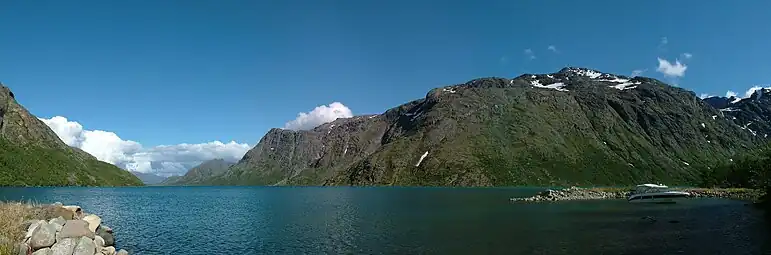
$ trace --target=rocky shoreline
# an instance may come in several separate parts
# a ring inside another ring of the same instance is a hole
[[[615,199],[626,199],[631,188],[580,188],[575,186],[570,188],[560,189],[548,189],[530,197],[514,197],[509,200],[516,202],[534,202],[557,201],[580,200]],[[763,195],[761,191],[750,189],[728,189],[690,188],[685,188],[681,189],[672,189],[691,193],[691,197],[695,198],[706,197],[722,198],[753,201],[757,201]]]
[[[127,251],[122,249],[116,251],[114,237],[112,229],[104,225],[100,217],[96,215],[85,213],[79,206],[71,205],[66,206],[59,203],[40,207],[45,211],[46,218],[54,216],[46,220],[27,220],[21,223],[26,231],[23,241],[15,245],[15,250],[13,254],[24,255],[128,255]]]

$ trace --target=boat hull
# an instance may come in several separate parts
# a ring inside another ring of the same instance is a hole
[[[663,193],[641,194],[634,195],[629,198],[627,202],[634,203],[674,203],[688,198],[689,194],[684,192],[667,192]]]

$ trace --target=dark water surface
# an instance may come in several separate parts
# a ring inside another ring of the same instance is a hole
[[[744,202],[718,199],[694,199],[671,205],[630,204],[622,200],[544,203],[512,203],[509,198],[515,196],[529,196],[542,189],[531,188],[497,189],[439,188],[204,187],[143,187],[139,188],[0,188],[0,200],[31,200],[43,203],[61,202],[80,205],[87,211],[101,216],[104,223],[115,230],[117,246],[135,254],[732,254],[765,254],[771,246],[769,231],[761,212]]]

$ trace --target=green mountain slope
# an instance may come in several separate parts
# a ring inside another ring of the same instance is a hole
[[[70,147],[63,143],[51,129],[16,102],[15,95],[6,87],[0,84],[0,186],[65,186],[69,185],[84,186],[109,186],[142,185],[141,181],[132,174],[113,165],[99,161],[91,155],[79,149]]]
[[[721,112],[702,101],[692,92],[667,85],[655,79],[606,74],[593,70],[578,68],[566,68],[556,73],[539,75],[523,75],[514,79],[484,78],[457,85],[434,89],[423,98],[389,110],[382,114],[339,119],[307,131],[273,129],[235,165],[223,174],[206,181],[211,184],[261,185],[413,185],[446,186],[565,185],[611,185],[659,182],[675,185],[696,183],[700,177],[700,171],[764,140],[725,118],[714,118]]]

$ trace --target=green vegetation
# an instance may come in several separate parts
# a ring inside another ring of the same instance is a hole
[[[141,181],[129,172],[107,163],[99,161],[94,158],[77,155],[76,151],[41,147],[33,145],[16,145],[0,137],[0,186],[142,186]]]
[[[771,144],[750,149],[742,155],[714,168],[705,170],[703,173],[701,186],[706,187],[710,187],[764,190],[765,194],[761,199],[761,205],[771,211],[771,179]]]

